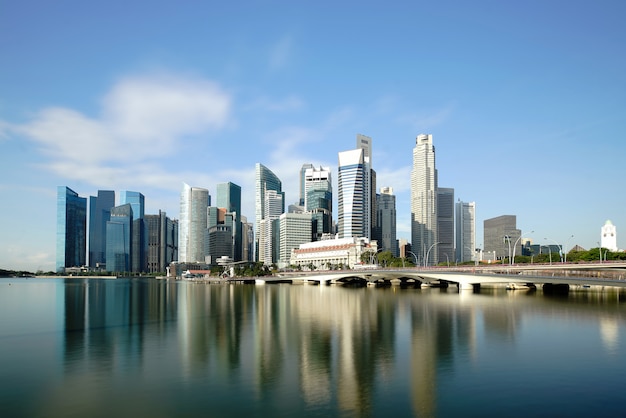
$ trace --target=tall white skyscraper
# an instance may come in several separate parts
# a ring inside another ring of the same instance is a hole
[[[475,260],[476,254],[475,220],[475,202],[463,202],[459,200],[456,204],[456,260],[459,262],[463,262]]]
[[[617,234],[615,225],[608,219],[605,224],[601,229],[601,247],[609,250],[613,252],[618,251],[617,240]]]
[[[264,216],[260,223],[259,244],[259,261],[267,265],[277,262],[279,257],[279,246],[280,242],[279,225],[278,221],[280,216],[284,213],[284,193],[271,190],[265,190],[264,197],[265,201],[264,208]]]
[[[207,218],[207,209],[210,205],[210,198],[208,190],[203,188],[192,187],[184,182],[180,203],[179,230],[179,262],[205,262],[205,255],[207,255],[207,250],[206,246],[208,241]]]
[[[433,146],[432,135],[419,134],[416,139],[416,144],[413,150],[413,166],[411,174],[411,236],[413,252],[419,255],[420,259],[424,260],[428,253],[427,265],[432,265],[438,263],[437,251],[432,251],[432,247],[437,243],[437,171],[435,165],[435,147]]]
[[[265,197],[266,191],[273,190],[282,196],[282,209],[278,216],[284,212],[284,192],[282,192],[282,183],[278,177],[269,169],[258,162],[255,167],[255,226],[255,259],[260,261],[259,247],[259,243],[261,232],[261,222],[266,218],[266,214],[265,210],[266,206]]]
[[[369,239],[373,239],[373,233],[376,227],[376,173],[373,169],[372,160],[372,138],[361,134],[357,134],[356,141],[356,147],[363,149],[364,169],[364,188],[365,192],[364,207],[364,211],[366,215],[364,218],[364,230],[366,233],[365,237]]]
[[[365,225],[366,209],[365,205],[366,195],[366,191],[364,178],[365,174],[364,153],[363,149],[360,148],[352,150],[339,152],[338,157],[338,238],[359,237],[363,237],[368,236],[365,231]]]

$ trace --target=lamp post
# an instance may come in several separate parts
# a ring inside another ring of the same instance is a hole
[[[432,244],[428,250],[426,254],[426,256],[424,262],[424,266],[427,267],[428,262],[429,258],[429,254],[433,247],[434,247],[440,243],[441,242],[437,242],[433,244]]]
[[[508,254],[509,262],[510,264],[511,258],[511,237],[508,235],[503,236],[504,242],[508,242]],[[503,262],[502,264],[504,264],[504,259]]]
[[[408,253],[414,256],[415,258],[415,266],[418,267],[419,265],[418,258],[416,254],[411,251],[405,251]]]
[[[574,237],[573,233],[567,240],[566,243],[566,247],[565,245],[566,250],[562,251],[564,252],[564,262],[567,263],[567,248],[569,248],[569,241]]]
[[[379,248],[381,249],[377,249],[375,252],[371,253],[370,258],[370,265],[373,264],[373,260],[376,256],[377,253],[383,250],[383,248]],[[378,264],[378,263],[379,262],[375,263]]]
[[[563,251],[562,247],[559,243],[554,240],[547,238],[543,238],[546,240],[552,241],[559,249],[559,253],[561,261],[563,260]],[[550,254],[550,265],[551,263],[551,256],[552,250],[551,252],[550,246],[548,246]]]
[[[520,236],[515,242],[513,246],[513,252],[512,259],[510,259],[510,265],[512,265],[514,264],[515,252],[517,244],[522,238],[524,234],[520,234]],[[534,230],[527,234],[529,235],[535,232],[534,231]]]

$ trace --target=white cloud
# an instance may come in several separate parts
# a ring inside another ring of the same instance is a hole
[[[258,98],[244,109],[256,112],[260,111],[273,112],[283,112],[299,110],[304,107],[305,103],[299,98],[294,96],[290,96],[282,99],[272,99],[265,97]]]
[[[164,171],[154,164],[148,163],[155,158],[169,155],[185,137],[223,128],[230,118],[231,97],[217,85],[204,79],[166,75],[128,77],[118,82],[104,98],[100,118],[92,118],[71,109],[56,107],[44,108],[28,124],[14,125],[9,128],[38,144],[43,152],[51,156],[53,160],[45,167],[64,178],[83,181],[101,186],[118,185],[132,178],[134,187],[147,185],[160,186],[171,183]]]

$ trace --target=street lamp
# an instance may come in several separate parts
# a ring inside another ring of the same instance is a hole
[[[370,257],[369,263],[370,265],[373,264],[373,260],[376,256],[377,253],[383,250],[383,248],[379,248],[381,249],[377,249],[375,252],[371,252]],[[378,264],[378,263],[379,262],[375,263]]]
[[[428,262],[429,258],[429,254],[433,247],[439,244],[441,242],[437,242],[433,244],[432,244],[428,250],[426,254],[426,257],[424,261],[424,266],[427,267]]]
[[[408,253],[414,256],[415,258],[415,266],[418,267],[419,265],[419,263],[417,255],[411,251],[405,251]]]
[[[567,239],[565,249],[569,248],[569,241],[575,236],[573,235],[572,235]],[[567,251],[564,250],[564,261],[566,264],[567,260]]]
[[[503,236],[504,242],[508,242],[508,253],[509,263],[511,259],[511,240],[510,242],[511,237],[508,235]],[[504,264],[504,260],[503,258],[503,263],[501,264]]]
[[[524,234],[520,234],[520,236],[515,242],[513,246],[513,251],[512,260],[510,257],[510,265],[512,265],[514,264],[515,252],[517,243],[522,239],[523,235]],[[534,231],[534,230],[527,234],[529,235],[535,232]]]
[[[554,240],[547,238],[543,238],[546,240],[548,240],[554,242],[555,244],[559,249],[559,253],[561,261],[563,260],[563,251],[562,247],[559,243]],[[548,246],[550,254],[550,265],[551,263],[551,256],[552,250],[551,252],[550,246]]]

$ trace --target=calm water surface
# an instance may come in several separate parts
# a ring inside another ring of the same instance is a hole
[[[209,416],[213,417],[390,416],[422,417],[547,416],[626,416],[626,292],[572,292],[564,296],[504,291],[475,293],[441,289],[353,288],[300,285],[221,285],[141,279],[0,279],[0,417],[142,417]]]

